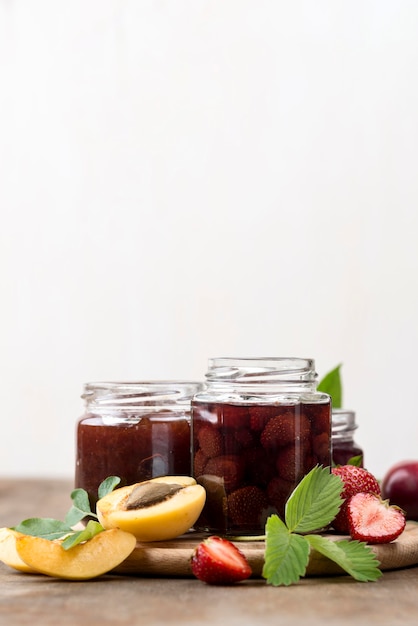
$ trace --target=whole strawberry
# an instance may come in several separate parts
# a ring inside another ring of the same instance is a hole
[[[216,585],[235,583],[247,579],[252,573],[251,568],[246,558],[240,550],[230,541],[216,536],[211,536],[199,543],[195,549],[191,558],[191,568],[194,575],[203,582]]]
[[[376,544],[389,543],[398,537],[404,530],[406,523],[406,518],[404,512],[398,507],[394,505],[390,505],[389,500],[382,500],[379,496],[372,493],[358,493],[349,499],[347,512],[349,523],[349,528],[350,536],[354,539],[367,542],[371,544]]]
[[[378,481],[370,472],[363,468],[352,465],[344,465],[332,468],[332,473],[340,477],[343,482],[344,488],[341,495],[344,500],[339,512],[332,524],[332,525],[337,532],[349,534],[349,523],[347,511],[348,503],[350,498],[358,493],[373,493],[380,496],[381,491]]]

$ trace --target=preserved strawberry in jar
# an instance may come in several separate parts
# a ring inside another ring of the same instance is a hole
[[[233,535],[248,534],[263,534],[267,517],[274,512],[283,517],[287,499],[300,480],[316,465],[331,466],[331,405],[329,395],[316,392],[316,376],[313,360],[293,358],[239,359],[220,358],[211,360],[206,376],[207,388],[196,394],[192,401],[192,437],[193,477],[206,488],[207,495],[206,504],[196,526],[197,530]]]

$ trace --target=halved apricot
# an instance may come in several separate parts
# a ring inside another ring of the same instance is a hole
[[[100,532],[91,539],[68,550],[63,549],[60,541],[53,541],[38,537],[27,535],[21,535],[16,538],[16,549],[20,559],[30,567],[40,573],[55,577],[73,580],[84,580],[97,577],[113,569],[128,557],[135,548],[136,540],[133,535],[118,529],[113,529]]]
[[[205,489],[201,485],[197,484],[194,478],[186,476],[165,476],[152,479],[117,489],[98,501],[96,506],[98,518],[104,528],[119,528],[135,535],[138,541],[147,542],[172,539],[183,534],[191,528],[198,518],[203,508],[206,497]]]
[[[10,528],[0,528],[0,560],[8,566],[16,570],[28,573],[35,573],[35,570],[27,565],[20,557],[16,549],[16,541],[18,537],[22,536],[22,534]]]

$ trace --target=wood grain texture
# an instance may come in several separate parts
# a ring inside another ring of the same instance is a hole
[[[166,542],[138,543],[133,553],[114,571],[118,573],[144,575],[182,577],[192,576],[190,565],[190,558],[195,547],[204,537],[204,535],[190,533],[178,539]],[[381,569],[385,570],[398,569],[418,564],[418,522],[408,522],[404,533],[395,541],[390,544],[371,546],[379,560]],[[263,565],[265,541],[234,542],[247,558],[251,566],[255,577],[260,577]],[[344,574],[343,570],[333,562],[313,550],[307,572],[307,576],[324,576]],[[331,539],[335,540],[344,538],[338,535],[326,535]]]
[[[109,574],[92,581],[76,582],[56,579],[41,575],[29,575],[16,572],[0,562],[0,624],[10,626],[42,625],[47,626],[73,626],[79,624],[94,626],[130,626],[138,624],[157,626],[225,626],[253,626],[258,623],[267,626],[325,626],[416,626],[418,622],[418,566],[407,567],[406,563],[416,561],[416,538],[407,548],[404,542],[407,538],[406,533],[401,541],[385,547],[385,563],[400,568],[386,571],[383,577],[374,583],[355,582],[350,576],[309,576],[290,586],[277,588],[266,584],[262,578],[254,577],[233,586],[211,586],[187,575],[153,575],[151,558],[146,566],[152,573],[142,576],[137,573],[138,563],[127,560],[124,566],[133,565],[133,575]],[[0,478],[0,526],[8,526],[33,515],[62,518],[71,503],[69,496],[72,486],[71,480],[22,478]],[[187,570],[188,546],[184,545],[185,554],[178,553],[181,567]],[[148,552],[142,556],[143,566],[152,555]],[[160,545],[163,555],[166,559],[165,545]],[[417,535],[408,524],[408,530]],[[173,561],[173,570],[179,568]]]

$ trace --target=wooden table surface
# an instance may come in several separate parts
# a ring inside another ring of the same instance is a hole
[[[359,583],[349,577],[305,578],[294,586],[275,588],[268,585],[261,579],[252,579],[231,587],[208,586],[195,579],[151,578],[135,576],[107,575],[91,581],[73,582],[15,572],[0,562],[0,624],[7,626],[21,625],[42,626],[56,625],[91,626],[150,624],[168,626],[176,624],[187,626],[217,624],[228,626],[265,625],[354,626],[410,626],[418,624],[418,567],[385,572],[382,579],[373,583]],[[11,526],[28,517],[54,517],[62,519],[70,505],[71,480],[1,479],[0,484],[0,526]]]

